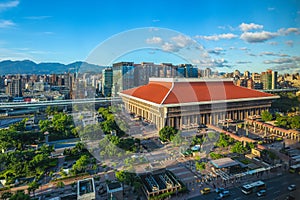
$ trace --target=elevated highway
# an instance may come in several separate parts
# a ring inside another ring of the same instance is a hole
[[[113,97],[107,98],[108,97],[104,98],[93,98],[79,99],[59,100],[48,101],[32,102],[14,102],[4,103],[0,103],[0,109],[16,109],[27,108],[38,107],[57,106],[68,106],[73,105],[93,103],[96,104],[101,103],[116,102],[121,102],[121,98],[117,97]]]

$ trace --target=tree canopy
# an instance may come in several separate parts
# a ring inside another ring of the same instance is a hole
[[[267,111],[263,111],[261,114],[261,117],[263,121],[270,121],[274,118],[273,117],[271,113]]]
[[[300,129],[300,117],[299,115],[291,116],[283,116],[277,115],[275,124],[280,127],[288,129]]]
[[[48,119],[39,121],[39,126],[42,133],[47,132],[49,132],[49,139],[52,140],[56,140],[70,138],[76,137],[78,136],[76,131],[75,130],[74,132],[75,128],[73,120],[73,117],[70,115],[63,113],[60,112],[53,115],[53,116],[50,120]]]
[[[177,130],[174,127],[166,126],[159,131],[159,136],[160,140],[164,142],[169,141],[171,141],[176,134],[177,134]]]

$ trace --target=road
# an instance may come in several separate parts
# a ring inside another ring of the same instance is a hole
[[[266,192],[267,190],[266,196],[262,197],[258,197],[257,198],[256,193],[251,193],[253,194],[246,195],[242,193],[240,187],[236,187],[229,189],[231,196],[223,199],[230,200],[241,200],[256,199],[277,200],[284,200],[285,198],[288,194],[292,194],[296,199],[300,197],[300,175],[296,174],[285,174],[266,180],[265,181],[265,182],[267,186]],[[210,200],[215,199],[218,195],[214,192],[209,193],[211,194],[203,195],[199,194],[199,196],[192,198],[188,199],[191,200]],[[296,184],[298,188],[294,191],[290,192],[287,188],[290,184]]]

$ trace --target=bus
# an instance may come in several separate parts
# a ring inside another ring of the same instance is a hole
[[[253,192],[257,192],[261,190],[266,189],[266,184],[262,181],[261,180],[259,181],[253,182],[242,186],[241,191],[245,194],[249,194]]]
[[[297,165],[291,165],[289,168],[289,172],[292,173],[299,173],[300,175],[300,164],[295,164]]]

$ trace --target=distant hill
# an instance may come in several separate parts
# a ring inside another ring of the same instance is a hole
[[[38,64],[34,62],[29,60],[17,61],[6,60],[0,62],[0,73],[1,75],[12,74],[50,74],[55,73],[57,74],[67,72],[75,72],[77,68],[78,72],[92,72],[99,73],[106,67],[87,63],[86,62],[78,61],[67,65],[59,63],[38,63]]]

